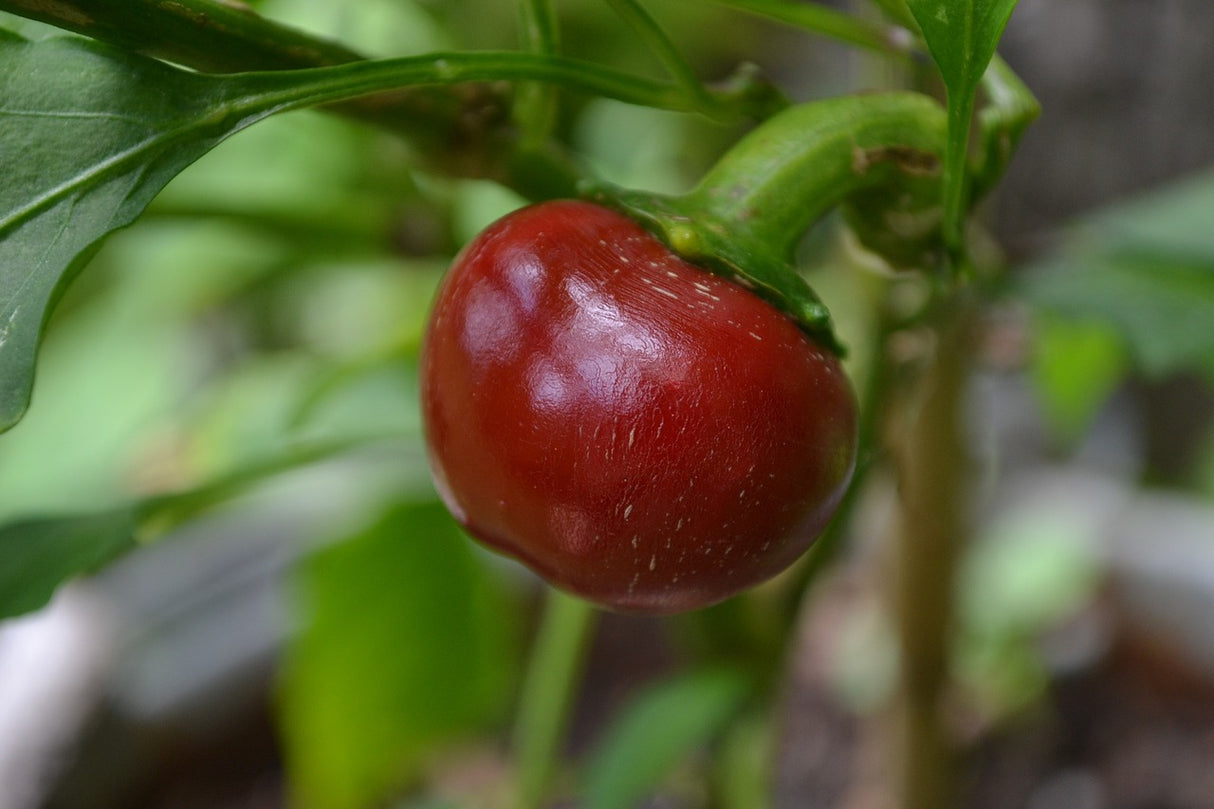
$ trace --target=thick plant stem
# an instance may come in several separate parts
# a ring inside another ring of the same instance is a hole
[[[553,766],[567,723],[569,711],[579,681],[585,651],[597,613],[589,603],[549,588],[540,626],[532,650],[521,694],[514,739],[514,746],[518,776],[514,809],[536,809],[541,805],[548,788]]]
[[[952,753],[941,705],[949,679],[950,640],[953,628],[955,568],[966,533],[965,487],[968,471],[962,428],[963,397],[972,340],[972,304],[964,293],[943,304],[920,367],[913,370],[892,410],[888,439],[897,469],[900,504],[900,525],[896,548],[894,597],[902,661],[898,724],[898,804],[905,809],[934,809],[955,805]]]

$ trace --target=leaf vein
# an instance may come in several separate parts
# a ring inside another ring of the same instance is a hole
[[[96,111],[42,110],[0,107],[0,116],[59,119],[110,120],[124,122],[150,129],[151,125],[145,120],[132,116],[114,112]]]
[[[0,218],[0,235],[16,225],[23,223],[39,211],[85,187],[94,185],[115,171],[124,168],[131,160],[169,143],[188,126],[166,131],[143,140],[131,147],[91,166],[88,170],[74,175],[67,180],[52,187],[23,205],[16,207]]]

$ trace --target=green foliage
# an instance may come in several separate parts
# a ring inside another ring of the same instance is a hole
[[[1043,413],[1055,434],[1067,442],[1079,439],[1107,397],[1123,379],[1127,369],[1125,351],[1115,332],[1105,322],[1069,320],[1043,315],[1035,322],[1033,356],[1031,369],[1034,386],[1041,400]]]
[[[793,0],[722,0],[716,4],[615,2],[624,24],[598,1],[531,4],[546,28],[534,53],[492,51],[515,44],[508,8],[497,2],[262,0],[251,9],[221,0],[0,0],[0,6],[93,38],[69,40],[23,20],[10,27],[36,42],[0,32],[0,162],[7,176],[0,198],[0,433],[15,424],[29,403],[36,353],[41,367],[30,417],[0,439],[0,618],[38,608],[69,578],[86,574],[269,479],[322,459],[343,458],[339,498],[376,513],[361,533],[310,554],[296,574],[300,628],[287,653],[278,705],[288,781],[300,809],[468,805],[438,794],[401,797],[442,755],[468,739],[499,738],[521,657],[515,624],[526,615],[432,497],[424,477],[414,362],[426,303],[449,255],[489,220],[529,199],[572,194],[588,163],[614,181],[659,192],[683,192],[742,129],[785,108],[784,92],[745,67],[715,82],[743,57],[767,60],[745,15],[766,17],[903,62],[922,47],[904,0],[879,0],[891,24]],[[645,690],[614,719],[578,779],[590,808],[628,807],[689,771],[705,775],[714,801],[734,809],[766,806],[771,724],[767,705],[752,704],[756,659],[765,674],[792,622],[772,599],[744,601],[759,616],[729,648],[748,670],[710,668],[703,654],[688,653],[689,673]],[[891,212],[901,225],[929,222],[924,241],[938,251],[940,178],[910,153],[939,154],[945,141],[945,115],[927,96],[899,96],[902,119],[875,93],[838,114],[793,122],[780,140],[794,150],[814,125],[836,146],[830,164],[780,155],[732,167],[714,190],[725,200],[774,168],[815,198],[803,207],[777,192],[731,211],[785,262],[813,216],[836,204],[840,186],[881,186],[848,213],[870,248],[891,234],[889,198],[916,203]],[[1081,423],[1120,371],[1109,344],[1074,326],[1068,295],[1034,287],[1053,314],[1040,374],[1060,425]],[[534,678],[540,737],[522,720],[510,755],[539,803],[549,790],[578,652],[588,633],[588,605],[555,599],[566,611],[554,644],[568,665]],[[946,23],[924,22],[922,31],[954,97],[969,98],[1014,3],[913,4],[957,13]],[[1140,328],[1171,347],[1173,361],[1192,361],[1204,342],[1177,348],[1184,316],[1170,309]],[[993,118],[984,144],[1011,143],[1025,122]],[[1158,217],[1160,243],[1178,243],[1164,228],[1195,214],[1180,205]],[[721,226],[721,253],[743,264],[755,257]],[[536,88],[540,113],[512,103],[521,86]],[[1192,266],[1205,260],[1200,242],[1167,262]],[[1021,625],[980,628],[1016,636],[1046,619],[1033,615]],[[788,88],[802,96],[838,86],[833,79]],[[359,466],[372,452],[384,456],[389,473]],[[664,70],[670,79],[653,81],[621,68]],[[324,104],[324,111],[264,119],[279,112]],[[812,291],[798,289],[803,306],[818,311]],[[521,150],[516,124],[532,134]],[[916,240],[910,262],[928,255]],[[952,127],[949,160],[959,160]]]
[[[1191,369],[1214,379],[1214,329],[1209,328],[1214,316],[1214,274],[1210,266],[1152,256],[1077,255],[1037,269],[1042,273],[1030,282],[1029,295],[1042,306],[1070,318],[1094,318],[1111,324],[1126,342],[1139,370],[1156,377]]]
[[[513,630],[508,603],[470,546],[438,502],[395,505],[363,533],[315,553],[300,569],[298,586],[304,628],[290,647],[281,685],[280,700],[285,749],[296,804],[303,809],[355,809],[375,804],[418,776],[440,748],[499,720],[514,674]]]
[[[349,452],[363,442],[343,441],[334,443],[297,447],[257,462],[249,461],[231,474],[189,490],[155,496],[97,512],[18,520],[0,525],[0,620],[45,606],[58,586],[68,579],[93,572],[127,552],[134,550],[140,541],[154,539],[178,525],[266,480],[302,466]]]
[[[990,711],[1003,715],[1025,706],[1038,696],[1048,681],[1048,673],[1031,646],[1040,634],[1088,605],[1100,581],[1094,527],[1078,510],[1071,512],[1064,502],[1047,507],[1001,517],[969,550],[958,579],[961,628],[957,653],[959,674]]]
[[[1092,238],[1100,240],[1111,252],[1160,256],[1210,267],[1214,265],[1214,230],[1211,226],[1211,211],[1214,206],[1214,171],[1207,170],[1129,201],[1114,205],[1086,217],[1081,225],[1084,230],[1090,229]]]
[[[0,110],[0,163],[6,168],[6,181],[0,193],[0,377],[0,430],[13,426],[27,407],[40,331],[58,294],[81,268],[104,235],[133,221],[168,181],[225,133],[213,116],[222,103],[205,80],[148,60],[79,41],[58,40],[30,43],[11,36],[0,38],[0,80],[6,88],[4,108]]]
[[[355,52],[336,43],[304,34],[295,29],[273,24],[241,7],[218,0],[188,0],[184,2],[165,3],[158,0],[81,0],[51,4],[35,0],[0,0],[0,9],[48,23],[135,51],[191,65],[207,71],[275,69],[347,62],[360,58]]]
[[[960,246],[964,212],[966,157],[976,89],[994,54],[998,42],[1016,4],[1016,0],[907,0],[907,5],[918,23],[928,47],[939,69],[948,92],[949,124],[949,141],[946,159],[944,183],[945,233],[954,246]]]
[[[999,40],[1018,0],[907,0],[906,4],[913,14],[949,91],[959,96],[973,93],[994,54]]]
[[[1214,381],[1214,230],[1210,226],[1209,211],[1214,209],[1214,180],[1207,175],[1088,217],[1078,224],[1064,247],[1027,269],[1020,289],[1030,301],[1061,318],[1108,324],[1118,335],[1138,370],[1153,377],[1193,370]]]
[[[717,760],[716,780],[720,785],[721,809],[769,809],[772,803],[770,781],[773,769],[774,741],[771,723],[761,711],[752,716],[746,716],[732,723],[722,743]]]
[[[652,686],[637,696],[617,716],[588,765],[585,794],[587,809],[628,809],[661,783],[688,755],[708,744],[740,708],[750,689],[747,678],[735,671],[706,669]]]
[[[306,70],[214,76],[186,72],[149,59],[81,40],[55,39],[32,43],[5,33],[0,38],[0,77],[10,93],[0,114],[0,164],[13,167],[0,197],[0,422],[0,431],[14,425],[27,408],[42,328],[58,296],[108,234],[133,222],[171,178],[223,139],[273,112],[356,97],[414,84],[450,84],[505,77],[560,80],[616,98],[691,111],[698,103],[672,88],[551,56],[483,53],[443,54]],[[750,84],[712,97],[714,113],[729,109],[753,95]],[[771,101],[759,86],[755,102],[765,109]]]
[[[134,509],[125,508],[98,514],[22,521],[0,526],[0,620],[37,609],[47,604],[56,588],[66,579],[92,572],[136,546],[135,532],[139,517]]]
[[[882,26],[823,4],[800,2],[789,0],[716,0],[726,5],[761,16],[766,17],[841,41],[880,52],[896,52],[902,47],[896,34]]]

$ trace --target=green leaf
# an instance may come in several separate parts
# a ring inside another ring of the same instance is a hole
[[[1016,0],[907,0],[907,4],[919,25],[930,52],[939,69],[948,92],[949,139],[945,168],[945,234],[953,248],[960,245],[964,209],[966,155],[976,88],[993,56],[999,40],[1016,4]]]
[[[1,9],[135,51],[209,71],[241,71],[291,68],[357,60],[359,55],[340,45],[264,19],[245,7],[218,0],[179,0],[170,4],[157,0],[63,0],[51,4],[40,0],[0,0]]]
[[[510,615],[470,545],[438,503],[396,506],[364,533],[314,554],[299,572],[305,627],[290,649],[283,676],[280,705],[288,772],[296,805],[302,809],[353,809],[377,804],[412,779],[436,748],[501,717],[513,675]]]
[[[1201,373],[1214,381],[1214,232],[1209,211],[1214,210],[1214,173],[1206,173],[1088,215],[1070,233],[1056,253],[1027,268],[1019,279],[1019,291],[1056,323],[1102,324],[1118,335],[1138,370],[1154,377],[1187,370]],[[1111,372],[1102,364],[1087,371],[1097,376]]]
[[[1160,255],[1079,253],[1054,259],[1035,267],[1022,283],[1022,290],[1032,302],[1062,318],[1107,323],[1122,338],[1138,368],[1149,375],[1160,376],[1186,370],[1201,372],[1214,380],[1214,263],[1189,262]]]
[[[44,607],[60,583],[67,579],[94,571],[136,546],[135,533],[138,520],[136,508],[123,508],[97,514],[27,520],[0,526],[0,620]]]
[[[6,178],[0,189],[0,430],[13,426],[27,407],[41,329],[57,297],[105,235],[132,222],[168,180],[233,129],[237,121],[224,121],[224,101],[213,81],[80,40],[53,39],[33,44],[6,34],[0,37],[0,82],[6,89],[0,108],[0,163]]]
[[[617,717],[589,764],[586,779],[585,801],[587,809],[629,809],[656,787],[687,756],[713,739],[742,705],[749,691],[748,679],[734,670],[703,670],[650,687],[633,700]]]
[[[973,92],[995,52],[998,42],[1018,0],[907,0],[907,4],[919,25],[932,56],[939,68],[950,93]]]
[[[1123,378],[1127,369],[1124,346],[1114,330],[1105,322],[1060,319],[1056,317],[1043,316],[1038,319],[1034,333],[1035,347],[1031,370],[1031,376],[1047,422],[1064,441],[1074,441],[1082,435],[1100,407]]]
[[[1201,174],[1179,181],[1130,201],[1111,206],[1087,218],[1078,237],[1085,240],[1099,241],[1104,251],[1131,252],[1141,255],[1160,255],[1195,263],[1214,265],[1214,171],[1206,171]]]
[[[719,786],[719,806],[723,809],[769,809],[772,805],[772,782],[775,734],[767,711],[761,711],[733,723],[722,742],[715,769],[715,780]]]
[[[6,90],[0,106],[0,166],[6,177],[0,192],[0,432],[12,426],[27,409],[41,330],[56,300],[106,235],[133,222],[173,176],[229,135],[272,113],[415,85],[518,79],[551,81],[631,102],[684,110],[697,109],[679,88],[655,83],[577,61],[530,54],[484,52],[437,54],[301,70],[216,76],[193,73],[94,42],[60,37],[32,43],[0,30],[0,83]]]
[[[902,55],[908,51],[909,39],[895,30],[848,12],[838,10],[825,3],[803,2],[799,0],[716,0],[721,4],[809,31],[843,42],[882,53]],[[905,23],[905,16],[899,17],[897,4],[904,0],[886,0],[887,12],[891,18]]]
[[[286,471],[330,458],[367,442],[363,439],[304,445],[247,466],[191,490],[151,497],[120,507],[87,514],[23,519],[0,526],[0,620],[43,607],[60,584],[71,578],[96,571],[126,553],[216,505],[248,490],[251,486]]]

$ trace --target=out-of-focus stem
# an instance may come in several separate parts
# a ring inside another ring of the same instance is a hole
[[[954,805],[953,753],[943,718],[942,701],[949,678],[949,650],[953,626],[955,569],[966,534],[965,494],[968,464],[962,433],[963,397],[972,343],[973,304],[964,292],[943,303],[928,338],[923,360],[911,373],[895,399],[888,427],[888,442],[896,466],[900,503],[900,525],[895,554],[894,593],[897,627],[901,650],[901,682],[898,723],[901,731],[897,748],[899,805],[905,809],[938,809]]]
[[[538,633],[533,645],[520,700],[514,738],[514,754],[518,774],[514,809],[538,809],[542,804],[568,720],[569,711],[580,680],[582,664],[597,612],[589,603],[550,588]]]

